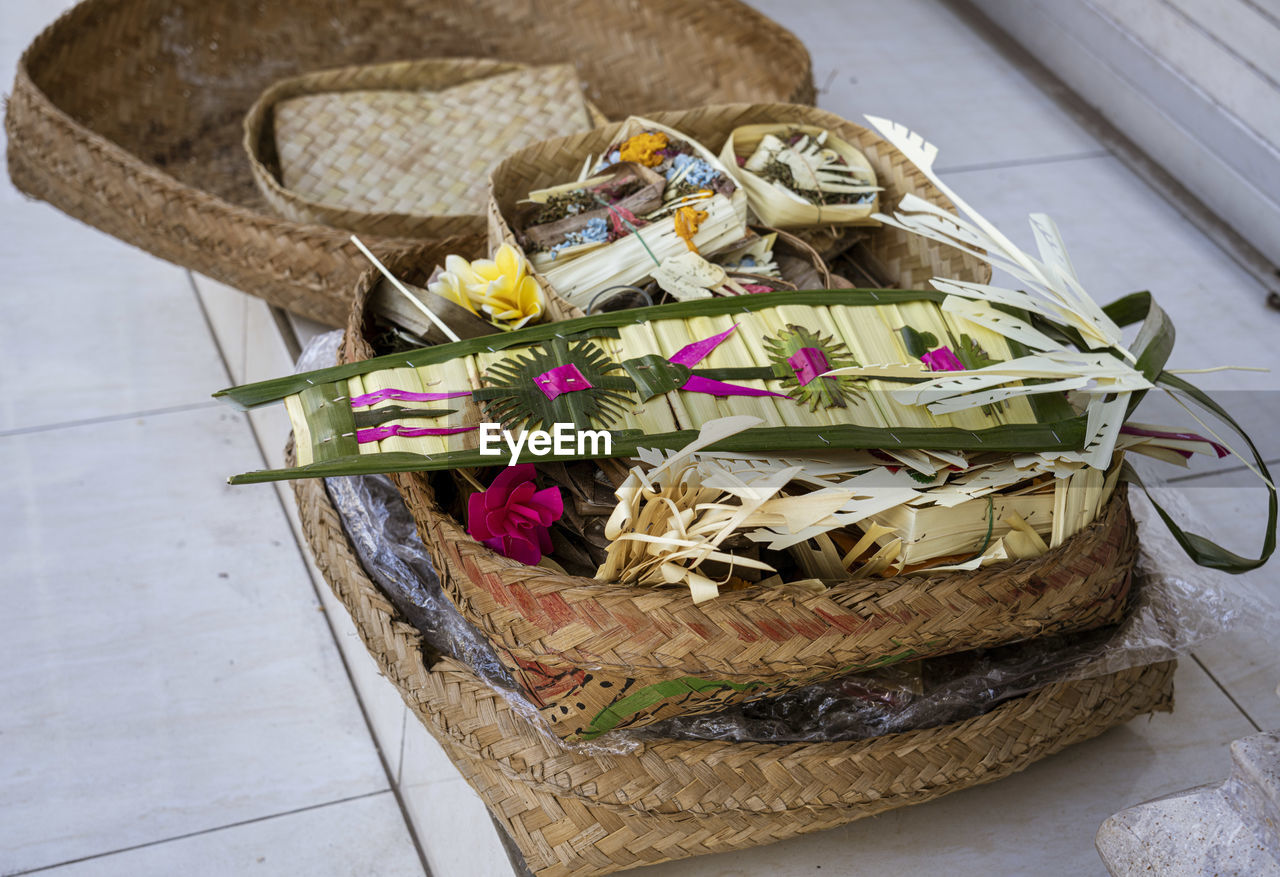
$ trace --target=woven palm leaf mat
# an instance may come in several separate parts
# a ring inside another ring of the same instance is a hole
[[[508,153],[540,140],[591,128],[591,121],[574,68],[566,64],[511,71],[438,91],[382,90],[333,92],[296,97],[283,101],[274,108],[274,131],[283,185],[304,199],[324,205],[375,214],[481,214],[484,208],[490,169]]]
[[[245,114],[266,88],[282,79],[313,71],[418,58],[474,56],[532,64],[575,64],[590,101],[610,118],[680,106],[743,100],[813,101],[814,91],[809,55],[794,35],[738,0],[448,0],[295,0],[286,4],[250,0],[83,0],[37,37],[22,56],[6,110],[9,174],[17,188],[136,246],[328,325],[344,324],[352,287],[368,263],[348,240],[349,232],[281,219],[265,205],[241,146]],[[414,243],[397,237],[366,240],[380,256],[410,248]]]
[[[669,740],[646,743],[632,753],[594,756],[560,748],[459,662],[426,655],[420,633],[403,619],[359,564],[320,479],[293,481],[303,532],[319,569],[353,619],[363,642],[407,705],[442,746],[539,877],[588,877],[690,856],[748,848],[831,827],[1003,778],[1046,756],[1147,712],[1172,710],[1173,661],[1086,680],[1053,684],[972,719],[934,728],[857,741],[797,744],[756,744]]]

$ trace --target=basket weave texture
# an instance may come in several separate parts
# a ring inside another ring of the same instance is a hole
[[[584,130],[605,119],[585,101],[574,69],[567,65],[528,66],[482,59],[443,59],[345,68],[303,75],[274,84],[254,105],[245,119],[244,145],[255,180],[265,200],[283,217],[302,223],[317,223],[373,235],[432,238],[484,233],[488,172],[510,151],[553,136]]]
[[[565,737],[594,733],[592,725],[604,711],[645,687],[662,683],[679,691],[636,710],[632,699],[618,727],[647,724],[672,715],[714,711],[729,703],[778,692],[892,660],[937,655],[1017,641],[1044,633],[1085,630],[1117,621],[1125,609],[1136,558],[1136,534],[1123,491],[1119,492],[1094,523],[1042,557],[970,571],[844,582],[820,593],[787,586],[727,592],[708,602],[694,605],[685,589],[626,586],[525,566],[496,553],[470,537],[464,526],[437,506],[428,477],[420,472],[393,476],[434,559],[446,593],[468,620],[480,629],[557,733]],[[373,357],[365,305],[377,276],[369,272],[358,287],[340,358],[348,363]],[[440,255],[426,250],[391,264],[392,271],[411,278],[428,274]]]
[[[427,655],[418,631],[404,621],[359,565],[320,479],[292,481],[304,533],[321,572],[352,616],[362,641],[413,712],[440,743],[539,877],[588,877],[690,856],[748,848],[835,826],[1008,776],[1044,757],[1144,713],[1172,710],[1173,661],[1082,681],[1056,683],[967,721],[860,741],[795,744],[761,744],[670,740],[647,742],[630,754],[594,756],[561,749],[460,663]]]
[[[874,132],[826,111],[801,105],[759,103],[706,106],[685,110],[648,114],[647,118],[686,134],[717,154],[736,127],[755,124],[784,123],[816,126],[830,131],[864,153],[884,190],[878,196],[885,210],[895,206],[908,193],[952,211],[954,207],[904,155]],[[514,216],[516,204],[533,190],[557,185],[576,178],[587,155],[600,156],[622,128],[621,121],[583,133],[551,139],[508,155],[492,172],[488,213],[490,247],[505,243],[520,247],[508,218]],[[903,289],[927,288],[929,278],[940,277],[986,283],[992,274],[989,265],[968,254],[894,227],[871,228],[857,255],[885,285]],[[559,310],[566,317],[581,316],[581,311],[560,301]],[[546,282],[535,272],[544,289],[550,291]]]
[[[812,101],[814,94],[809,56],[796,37],[738,0],[456,0],[298,0],[287,4],[255,0],[86,0],[66,13],[32,42],[20,60],[6,115],[9,176],[20,190],[143,249],[331,326],[344,324],[353,285],[366,264],[343,231],[281,219],[266,207],[242,150],[242,122],[253,102],[275,81],[318,70],[419,58],[482,57],[532,64],[574,63],[592,102],[609,118],[679,106],[748,99]],[[409,249],[409,239],[377,238],[366,242],[380,255]]]

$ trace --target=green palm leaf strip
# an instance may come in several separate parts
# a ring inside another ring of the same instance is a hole
[[[670,698],[683,697],[692,693],[702,694],[725,690],[748,691],[765,685],[764,681],[752,681],[744,683],[700,679],[696,677],[682,677],[650,685],[620,699],[601,710],[579,736],[585,740],[593,739],[617,727],[621,722]]]
[[[600,348],[584,339],[571,343],[564,338],[552,338],[546,345],[521,351],[488,367],[485,372],[486,387],[471,392],[487,417],[509,429],[548,429],[555,423],[572,423],[581,430],[610,425],[634,402],[635,384],[631,378],[609,373],[623,370],[623,366],[608,359]],[[576,366],[592,388],[563,393],[550,400],[534,380],[548,370],[571,363]]]
[[[804,348],[819,350],[824,355],[831,370],[859,366],[844,343],[792,323],[776,335],[765,337],[764,344],[772,366],[772,376],[780,380],[784,391],[799,403],[814,411],[818,408],[846,407],[846,399],[862,397],[855,387],[862,380],[845,376],[815,378],[806,384],[801,384],[789,358]]]
[[[1137,368],[1157,386],[1182,395],[1229,426],[1246,444],[1258,473],[1267,480],[1268,508],[1262,547],[1257,558],[1249,558],[1232,552],[1205,536],[1184,530],[1152,496],[1135,469],[1127,463],[1122,467],[1122,478],[1142,489],[1177,542],[1197,564],[1231,573],[1246,572],[1263,566],[1275,552],[1278,509],[1277,494],[1273,479],[1257,447],[1232,416],[1203,391],[1180,377],[1163,370],[1172,350],[1175,337],[1175,327],[1148,291],[1130,294],[1104,307],[1104,312],[1121,327],[1143,321],[1132,349],[1137,358]],[[1126,417],[1137,407],[1144,393],[1134,393]]]
[[[464,356],[544,343],[554,338],[617,337],[618,327],[632,323],[752,312],[784,305],[843,306],[873,306],[923,300],[941,303],[947,296],[932,290],[847,290],[786,291],[692,301],[596,314],[568,321],[540,324],[500,335],[492,335],[395,354],[390,354],[367,360],[220,390],[213,396],[240,408],[249,409],[280,400],[316,384],[341,381],[370,372],[399,367],[419,368]]]
[[[357,429],[373,428],[394,420],[432,419],[456,413],[457,409],[447,408],[423,409],[392,405],[384,408],[358,412],[354,413],[354,423]]]
[[[306,388],[298,396],[310,427],[312,448],[312,459],[318,463],[333,463],[353,455],[359,455],[355,421],[350,405],[346,403],[347,393],[345,384],[324,384]]]
[[[883,428],[847,424],[803,427],[763,427],[746,430],[710,446],[710,450],[750,452],[765,449],[779,453],[830,448],[893,449],[931,448],[941,450],[1027,452],[1080,449],[1085,439],[1085,418],[1078,417],[1067,420],[1047,423],[1002,425],[982,430],[969,430],[950,427],[922,428]],[[233,484],[261,483],[298,478],[468,468],[502,465],[510,458],[504,445],[497,455],[481,455],[478,450],[461,450],[432,455],[404,453],[357,454],[286,469],[256,471],[234,476],[228,481]],[[677,451],[697,439],[698,430],[681,430],[651,435],[635,430],[609,430],[612,440],[612,457],[633,457],[641,447]],[[585,459],[583,454],[538,455],[539,463]]]

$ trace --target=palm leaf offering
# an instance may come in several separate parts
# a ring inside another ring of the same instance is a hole
[[[930,290],[745,288],[734,272],[746,267],[771,280],[773,236],[741,235],[741,190],[702,146],[644,119],[631,119],[603,157],[586,159],[579,180],[529,194],[523,240],[535,268],[570,300],[650,276],[673,302],[521,328],[222,391],[218,395],[245,408],[283,401],[297,436],[297,467],[237,475],[235,483],[345,474],[466,469],[523,463],[518,486],[460,474],[461,493],[487,516],[474,532],[558,570],[630,585],[687,587],[696,603],[731,589],[787,582],[820,591],[831,581],[955,570],[1035,557],[1057,547],[1099,518],[1121,481],[1137,480],[1124,454],[1144,454],[1179,464],[1195,452],[1220,456],[1234,451],[1218,436],[1125,421],[1152,388],[1177,393],[1240,430],[1210,398],[1163,368],[1173,342],[1173,327],[1148,293],[1137,293],[1102,308],[1088,296],[1050,219],[1032,216],[1037,255],[1025,253],[935,177],[933,147],[892,122],[870,121],[965,214],[959,217],[911,195],[874,220],[967,252],[1012,275],[1019,289],[936,277]],[[792,186],[847,207],[874,204],[874,188],[855,171],[860,165],[822,130],[737,130],[723,152],[734,168],[767,180],[782,165]],[[1240,433],[1270,494],[1267,532],[1260,559],[1242,558],[1164,519],[1197,562],[1234,572],[1259,566],[1273,551],[1277,506],[1271,479],[1248,437]],[[716,231],[717,262],[699,250],[701,223],[717,210],[728,225]],[[1142,322],[1132,349],[1125,346],[1121,327]],[[601,502],[599,489],[608,484],[616,503]],[[650,260],[622,255],[624,244]]]
[[[722,150],[721,159],[745,190],[752,213],[768,226],[784,228],[842,225],[878,225],[873,216],[878,207],[876,176],[869,162],[859,150],[825,129],[809,125],[756,124],[738,127],[731,133]]]
[[[894,341],[898,304],[913,302],[959,332],[969,327],[951,320],[942,307],[948,296],[932,291],[841,290],[773,293],[681,303],[598,315],[437,346],[224,391],[219,396],[246,407],[284,400],[299,434],[310,434],[311,444],[298,446],[298,468],[239,476],[242,481],[377,471],[431,470],[507,462],[507,450],[487,459],[479,455],[481,422],[501,423],[516,434],[560,422],[611,433],[612,456],[625,456],[640,447],[681,448],[708,422],[732,413],[760,416],[762,425],[725,440],[735,450],[764,451],[774,448],[912,448],[1076,451],[1085,435],[1086,417],[1069,412],[1038,413],[1035,404],[987,415],[962,428],[948,414],[934,416],[925,406],[914,406],[912,425],[903,427],[898,392],[866,388],[867,380],[840,375],[850,362],[889,362],[894,376],[885,385],[909,388],[932,379],[927,365],[908,356]],[[459,412],[440,418],[437,428],[472,428],[452,435],[400,432],[392,447],[358,434],[353,425],[355,413],[408,402],[437,407],[440,399],[449,399]],[[994,336],[1000,359],[1016,362],[1013,348]],[[547,455],[546,459],[579,459],[576,453]],[[824,333],[813,333],[802,326],[825,326]]]
[[[686,253],[713,252],[746,238],[746,196],[717,157],[703,145],[673,129],[637,116],[627,119],[613,143],[598,157],[584,156],[583,172],[578,179],[528,193],[517,218],[517,233],[527,256],[553,290],[571,304],[585,309],[607,287],[636,284],[650,277],[666,260]]]
[[[1020,459],[989,453],[904,456],[905,466],[890,466],[876,453],[760,456],[709,451],[727,436],[752,427],[754,419],[729,417],[705,425],[697,441],[677,452],[640,451],[640,461],[617,491],[618,503],[604,530],[611,541],[597,579],[645,584],[687,584],[696,603],[715,597],[722,585],[757,583],[768,575],[781,584],[775,558],[780,551],[821,590],[822,582],[914,572],[971,569],[994,562],[1037,557],[1094,521],[1112,497],[1120,472],[1119,464],[1106,474],[1081,466],[1071,474],[1055,478],[1053,461],[1030,454]],[[764,545],[772,554],[751,549]]]

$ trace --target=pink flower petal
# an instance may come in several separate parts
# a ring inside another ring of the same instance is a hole
[[[536,565],[542,557],[542,552],[539,545],[528,539],[517,536],[509,536],[505,538],[504,551],[505,556],[527,565]]]
[[[484,525],[485,515],[484,494],[478,493],[471,495],[468,500],[468,533],[481,542],[495,535]]]
[[[550,518],[543,522],[548,524],[562,517],[564,510],[563,498],[559,487],[555,486],[546,488],[535,493],[532,499],[534,505]]]
[[[489,490],[507,491],[522,483],[532,481],[537,473],[532,464],[525,463],[503,468],[491,484]]]
[[[965,370],[965,366],[948,346],[942,346],[921,356],[921,360],[934,372],[943,371],[958,371]]]
[[[529,502],[536,492],[536,486],[531,482],[525,482],[517,486],[509,492],[508,501],[509,505],[523,505]]]
[[[468,532],[492,550],[525,564],[537,564],[543,553],[551,550],[551,539],[547,528],[563,515],[564,505],[560,489],[552,486],[539,491],[535,484],[536,470],[530,463],[505,468],[496,476],[488,489],[470,496],[468,500]]]
[[[506,520],[506,528],[507,532],[513,532],[533,529],[541,524],[536,514],[526,507],[510,507],[508,516]]]

